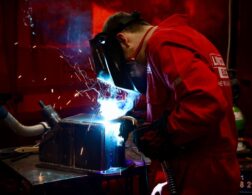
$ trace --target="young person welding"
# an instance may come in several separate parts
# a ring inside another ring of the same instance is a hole
[[[237,135],[232,108],[232,97],[230,83],[225,64],[218,50],[201,34],[187,25],[187,16],[180,14],[174,14],[157,26],[150,25],[136,12],[130,13],[120,12],[111,16],[106,22],[102,31],[90,42],[97,71],[109,73],[118,87],[137,90],[146,95],[146,121],[150,123],[148,130],[139,127],[134,130],[134,139],[137,146],[147,157],[161,162],[166,173],[170,189],[170,193],[186,195],[226,195],[239,194],[240,172],[236,155],[237,141]],[[123,136],[130,132],[121,132]]]

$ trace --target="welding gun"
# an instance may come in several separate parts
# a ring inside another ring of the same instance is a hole
[[[61,120],[61,119],[58,114],[53,108],[51,105],[45,105],[43,101],[40,100],[39,103],[40,107],[41,105],[43,116],[45,117],[49,124],[51,128],[58,125],[58,124]]]
[[[146,123],[140,124],[137,119],[131,116],[123,116],[113,120],[118,122],[125,121],[125,120],[131,122],[134,127],[135,125],[135,130],[132,131],[134,132],[138,131],[142,134],[143,134],[148,131],[152,130],[153,126],[153,123]],[[159,163],[161,163],[162,168],[167,180],[170,193],[171,194],[177,194],[176,185],[174,179],[173,172],[169,165],[167,161],[163,160]],[[128,133],[130,133],[129,131]]]

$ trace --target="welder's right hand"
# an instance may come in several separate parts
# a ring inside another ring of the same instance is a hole
[[[142,125],[138,126],[133,133],[133,138],[134,142],[138,148],[143,154],[152,159],[163,160],[165,159],[167,153],[167,149],[172,148],[171,146],[170,139],[171,138],[167,130],[168,129],[167,122],[168,113],[164,113],[159,119],[151,123],[145,123]]]

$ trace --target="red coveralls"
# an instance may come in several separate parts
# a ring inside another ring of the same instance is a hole
[[[232,107],[232,97],[229,79],[225,65],[217,49],[202,35],[186,25],[186,16],[177,14],[170,17],[160,24],[147,43],[146,54],[148,63],[147,68],[148,85],[147,94],[147,120],[152,121],[158,119],[166,109],[171,113],[167,119],[167,130],[172,136],[172,143],[176,146],[182,146],[186,149],[183,154],[168,158],[168,162],[173,170],[177,187],[179,194],[188,195],[230,195],[239,193],[240,174],[239,165],[236,156],[237,138]],[[169,152],[162,155],[169,157]]]

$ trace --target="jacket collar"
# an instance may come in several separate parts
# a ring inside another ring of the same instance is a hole
[[[160,27],[175,27],[175,26],[188,24],[188,15],[184,14],[173,14],[158,25]]]

